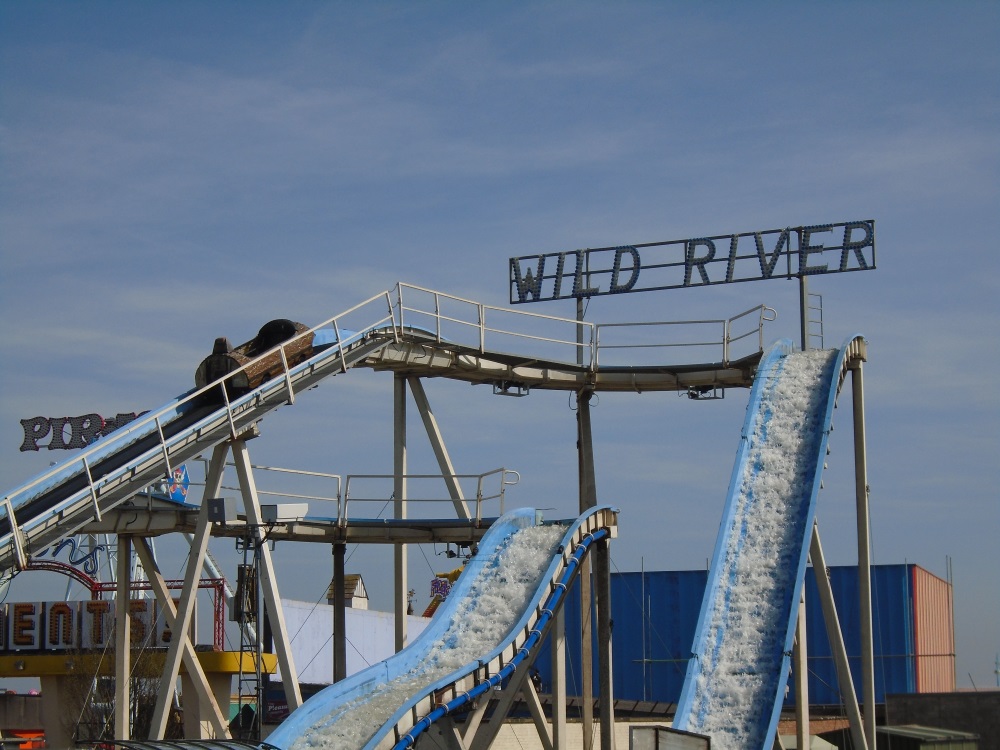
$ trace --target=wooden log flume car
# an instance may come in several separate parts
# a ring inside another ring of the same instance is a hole
[[[200,363],[195,374],[195,384],[200,389],[232,373],[225,381],[225,392],[230,400],[238,398],[283,372],[286,366],[282,359],[282,350],[277,346],[294,338],[293,342],[284,348],[285,360],[289,368],[309,358],[313,353],[314,334],[303,335],[308,329],[305,325],[286,319],[275,319],[263,325],[254,339],[233,348],[226,337],[216,338],[213,348],[213,352]],[[221,389],[214,389],[206,394],[206,399],[220,403],[224,401]]]

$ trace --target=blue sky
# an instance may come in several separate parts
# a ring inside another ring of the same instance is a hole
[[[868,218],[877,221],[878,270],[814,279],[810,289],[822,294],[827,345],[861,332],[871,344],[865,376],[875,563],[915,562],[942,577],[953,560],[959,686],[996,684],[993,661],[1000,650],[1000,496],[1000,402],[993,381],[1000,364],[997,254],[1000,146],[1000,7],[995,3],[342,3],[46,2],[0,3],[0,312],[0,483],[11,489],[65,454],[19,452],[22,418],[153,409],[192,386],[194,369],[219,334],[244,342],[272,317],[289,317],[312,325],[402,281],[501,306],[507,303],[507,259],[512,256]],[[620,570],[700,568],[711,553],[747,402],[743,391],[701,404],[669,394],[603,395],[594,412],[599,497],[623,509],[614,563]],[[464,384],[433,380],[426,388],[460,472],[509,466],[523,475],[507,502],[569,516],[575,507],[574,414],[564,393],[505,400]],[[391,377],[352,371],[268,418],[250,453],[258,463],[346,474],[391,472]],[[767,336],[797,338],[797,286],[776,280],[592,300],[586,315],[594,322],[724,318],[763,302],[779,312]],[[836,432],[819,518],[830,564],[854,562],[850,420]],[[287,595],[313,601],[329,579],[329,552],[287,545],[278,550]],[[391,594],[380,553],[360,549],[353,559],[379,603]],[[426,579],[451,565],[429,550],[412,554],[411,579],[423,598]],[[430,450],[414,445],[410,470],[434,470]],[[531,311],[572,317],[572,303],[539,303]]]

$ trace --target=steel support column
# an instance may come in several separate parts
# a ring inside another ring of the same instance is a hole
[[[852,739],[856,750],[869,750],[869,746],[864,735],[862,720],[838,617],[832,590],[829,580],[825,559],[822,549],[817,525],[814,524],[811,538],[810,557],[814,572],[829,641],[836,668],[841,696],[849,720]]]
[[[436,458],[457,514],[459,518],[467,519],[471,517],[453,464],[444,442],[441,432],[420,379],[411,375],[407,380]]]
[[[130,688],[131,670],[131,622],[130,599],[132,541],[130,536],[119,535],[117,539],[117,589],[116,593],[115,644],[115,739],[130,740],[131,694]]]
[[[875,707],[874,660],[871,585],[869,489],[867,478],[866,442],[862,361],[858,359],[851,364],[852,384],[852,403],[854,434],[857,529],[862,669],[862,691],[863,695],[865,735],[870,747],[875,747]]]
[[[178,627],[176,608],[148,541],[140,537],[135,540],[135,548],[172,635],[172,643],[176,641],[180,643],[183,662],[187,669],[195,695],[189,696],[189,699],[196,697],[209,711],[209,716],[216,738],[229,738],[227,719],[223,716],[207,676],[201,666],[189,636],[190,628],[182,629]],[[157,697],[157,702],[154,714],[154,719],[161,715],[166,716],[172,702],[174,690],[163,690],[162,685]],[[152,723],[150,731],[150,739],[162,741],[164,732],[157,732],[159,723]]]
[[[607,539],[601,539],[595,543],[595,575],[597,594],[598,636],[600,683],[600,729],[602,750],[614,750],[615,746],[612,650],[611,599],[610,572],[610,546]]]
[[[584,750],[591,750],[594,746],[594,720],[592,620],[592,601],[591,564],[589,554],[581,561],[579,577],[581,596],[581,659],[582,737]],[[577,406],[579,485],[579,510],[581,514],[596,504],[596,485],[590,412],[590,403],[593,393],[586,390],[578,393]]]
[[[406,518],[406,485],[407,457],[406,414],[406,375],[394,374],[394,445],[393,454],[394,476],[394,519],[402,519]],[[405,544],[394,543],[394,589],[395,611],[395,652],[401,651],[407,645],[407,613],[408,603],[407,560],[407,548]]]
[[[333,545],[334,575],[333,580],[333,612],[334,616],[333,627],[333,655],[334,659],[333,682],[339,682],[347,677],[346,655],[346,626],[345,577],[345,561],[346,543],[336,541]]]
[[[552,717],[552,742],[554,750],[567,750],[567,710],[566,677],[566,646],[565,613],[564,607],[558,607],[553,616],[550,639],[551,649],[551,665],[552,679],[550,687],[550,697]]]
[[[230,447],[224,443],[215,447],[207,472],[205,490],[193,538],[180,597],[181,605],[176,616],[176,629],[185,634],[188,630],[194,613],[198,582],[206,555],[210,536],[210,524],[208,518],[208,499],[216,496],[221,490],[225,461]],[[185,638],[175,638],[168,647],[158,694],[159,698],[150,727],[150,734],[153,738],[162,739],[166,729],[170,703],[167,697],[173,694],[179,671],[182,654],[182,644]]]
[[[282,677],[282,682],[289,711],[293,711],[303,704],[297,670],[293,658],[288,631],[282,607],[270,548],[266,541],[258,539],[261,544],[260,553],[261,589],[273,633],[277,658]],[[233,456],[244,504],[248,525],[257,527],[259,534],[263,524],[260,505],[246,443],[240,439],[232,442]]]
[[[795,639],[793,645],[793,661],[795,678],[796,698],[796,710],[797,748],[810,748],[808,669],[808,661],[805,593],[803,589],[798,608]]]

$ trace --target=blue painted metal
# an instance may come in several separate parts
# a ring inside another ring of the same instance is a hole
[[[540,644],[542,633],[558,608],[563,605],[566,590],[575,575],[580,562],[587,553],[592,543],[608,536],[607,530],[601,529],[589,535],[576,547],[566,568],[543,605],[542,614],[525,643],[518,651],[514,658],[498,673],[457,698],[436,709],[421,720],[394,746],[394,750],[404,750],[413,746],[418,736],[440,718],[471,703],[477,698],[500,684],[513,675],[514,671],[528,659]]]
[[[447,598],[425,630],[403,651],[322,691],[305,703],[268,737],[264,747],[285,750],[316,725],[326,723],[337,708],[353,701],[363,701],[382,684],[408,672],[427,658],[431,650],[443,637],[456,613],[475,595],[474,585],[478,573],[491,563],[491,554],[483,553],[471,559]],[[608,510],[608,506],[600,506],[589,511],[568,525],[559,546],[559,550],[540,579],[540,584],[503,642],[490,652],[414,694],[377,730],[363,748],[378,747],[407,713],[421,700],[449,686],[497,657],[524,631],[533,614],[542,606],[542,616],[516,654],[507,665],[468,693],[449,703],[445,710],[435,710],[430,718],[417,723],[400,742],[410,742],[431,723],[510,676],[516,667],[536,651],[545,625],[555,608],[561,604],[563,593],[579,561],[591,543],[607,534],[603,529],[587,535],[574,552],[566,570],[559,580],[554,580],[563,562],[562,551],[570,546],[578,530],[595,512]],[[515,530],[536,524],[536,510],[520,509],[504,515],[490,529],[478,545],[481,551],[493,550],[504,543]]]
[[[804,579],[810,538],[840,373],[850,344],[856,337],[851,337],[837,354],[825,378],[817,382],[817,394],[822,415],[818,428],[821,432],[810,454],[802,456],[801,471],[807,485],[797,495],[803,504],[797,527],[784,543],[793,547],[779,550],[795,571],[792,585],[772,588],[765,606],[776,612],[777,622],[786,624],[782,641],[754,644],[759,650],[758,662],[745,665],[747,672],[756,676],[758,683],[726,731],[745,747],[769,748],[773,743],[787,679],[794,632],[795,613]],[[755,444],[754,425],[759,422],[763,425],[760,439],[766,442],[771,415],[766,394],[773,380],[780,379],[785,360],[791,348],[790,342],[779,342],[766,353],[760,364],[751,393],[740,447],[738,451],[705,597],[695,636],[692,653],[674,724],[675,728],[692,731],[701,731],[706,705],[701,699],[703,678],[711,683],[714,677],[714,655],[728,633],[724,622],[713,638],[711,630],[713,612],[727,610],[729,597],[736,583],[725,578],[727,552],[739,556],[744,545],[752,542],[738,516],[742,480],[761,470],[748,462]]]
[[[614,622],[614,691],[616,699],[670,704],[678,701],[708,575],[707,571],[649,571],[612,574],[612,618]],[[913,603],[910,582],[913,565],[888,565],[872,567],[873,591],[876,700],[883,703],[885,695],[916,692]],[[810,700],[813,705],[840,705],[841,699],[812,567],[808,568],[805,582],[809,648]],[[834,566],[829,568],[834,597],[857,692],[860,688],[860,656],[859,593],[857,571],[855,566]],[[567,600],[567,688],[570,695],[582,695],[579,659],[579,589],[572,587]],[[550,684],[549,642],[544,643],[536,664],[545,688]],[[794,706],[794,677],[790,677],[785,707]],[[640,599],[640,581],[644,576],[648,600],[643,608]]]
[[[615,699],[665,704],[678,703],[708,577],[708,570],[612,573],[611,585],[612,595],[614,689]],[[912,590],[913,565],[880,565],[872,567],[876,700],[883,703],[886,694],[914,693],[917,689],[914,650],[914,620]],[[809,694],[812,705],[837,705],[841,703],[835,670],[812,568],[807,568],[805,581],[810,679]],[[861,659],[858,574],[856,566],[831,566],[828,570],[842,632],[856,686],[856,692],[860,692]],[[567,694],[581,696],[579,587],[575,585],[569,590],[565,607],[567,638]],[[551,682],[550,646],[546,638],[535,662],[546,693]],[[794,706],[794,679],[792,675],[784,704],[786,708]],[[598,691],[598,678],[595,674],[593,690]]]
[[[914,633],[914,606],[911,582],[914,565],[872,566],[875,700],[883,703],[887,694],[913,693],[917,691]],[[818,599],[814,571],[809,569],[806,580],[808,663],[809,675],[809,700],[814,705],[839,705],[841,701],[835,667]],[[861,684],[861,639],[859,606],[860,596],[857,568],[850,566],[829,568],[829,576],[853,679],[858,692]],[[794,690],[790,690],[786,705],[794,705]]]

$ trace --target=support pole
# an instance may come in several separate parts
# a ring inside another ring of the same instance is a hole
[[[811,540],[810,557],[814,570],[825,623],[838,678],[838,683],[843,703],[849,719],[851,735],[855,750],[867,750],[875,746],[868,746],[864,733],[860,711],[837,613],[835,602],[827,571],[826,562],[822,549],[817,525],[814,523]]]
[[[406,475],[407,465],[406,424],[406,376],[398,373],[394,375],[394,448],[393,452],[394,472],[394,518],[400,520],[406,517]],[[394,543],[394,588],[395,610],[395,649],[397,653],[405,648],[407,640],[407,619],[408,596],[407,579],[407,548],[405,544]]]
[[[810,744],[808,672],[808,660],[805,592],[803,589],[798,607],[798,615],[796,625],[796,635],[793,647],[793,660],[795,677],[796,697],[796,708],[797,748],[802,749],[809,748]]]
[[[117,577],[115,630],[116,634],[115,646],[116,650],[115,669],[115,739],[126,741],[130,740],[131,693],[130,688],[131,660],[131,621],[130,600],[132,541],[130,536],[119,535],[117,542]]]
[[[266,541],[258,538],[254,542],[260,545],[260,589],[274,636],[276,653],[288,709],[293,711],[303,704],[297,671],[291,649],[289,634],[281,604],[277,581],[270,548]],[[248,525],[256,527],[259,533],[264,524],[249,455],[245,441],[237,440],[232,443],[233,456],[241,491]]]
[[[808,283],[807,276],[799,275],[800,318],[801,350],[804,352],[809,350],[809,339],[808,324],[809,320]]]
[[[347,677],[346,657],[346,621],[345,584],[345,562],[346,542],[334,542],[333,547],[334,569],[333,583],[334,595],[333,607],[334,617],[333,629],[334,655],[334,663],[333,682],[339,682]]]
[[[591,750],[594,746],[594,719],[592,617],[592,591],[590,558],[586,555],[580,564],[579,580],[581,595],[581,663],[582,737],[584,750]],[[596,504],[596,486],[590,413],[591,390],[579,392],[577,402],[579,485],[579,510],[581,514]]]
[[[216,738],[229,738],[227,719],[223,716],[208,678],[199,661],[189,636],[190,629],[179,629],[177,622],[177,611],[147,539],[141,537],[136,539],[135,548],[162,611],[172,634],[172,642],[179,642],[182,652],[183,663],[187,669],[192,694],[188,696],[188,701],[198,698],[197,715],[203,715],[206,709]],[[174,690],[164,691],[160,688],[153,717],[166,716],[173,699]],[[159,731],[158,720],[151,724],[150,739],[162,741],[165,731]],[[188,703],[188,707],[193,713],[196,707]]]
[[[443,437],[430,405],[421,381],[418,377],[411,376],[407,380],[436,458],[457,514],[459,518],[467,519],[471,517],[453,464],[444,442]]]
[[[602,750],[615,750],[614,714],[612,658],[611,591],[610,582],[610,546],[607,538],[597,541],[594,552],[596,556],[595,564],[597,596],[599,664],[600,674],[600,729]]]
[[[550,728],[546,720],[543,707],[539,696],[530,678],[523,680],[521,690],[522,696],[534,723],[542,750],[554,750]]]
[[[564,607],[558,607],[554,613],[550,638],[551,648],[551,666],[552,678],[550,688],[550,697],[552,717],[552,742],[554,750],[567,750],[567,731],[566,670],[566,646],[565,613]]]
[[[865,737],[870,747],[875,748],[875,710],[874,655],[872,617],[869,492],[867,478],[866,443],[862,360],[858,359],[851,364],[852,384],[857,518],[858,564],[862,666],[862,689],[864,704]]]
[[[180,598],[182,603],[176,615],[175,626],[179,633],[187,633],[194,613],[198,581],[207,551],[210,534],[210,524],[208,518],[208,499],[216,496],[221,490],[225,462],[229,449],[229,445],[224,443],[215,447],[207,472],[205,490],[192,542]],[[168,719],[169,701],[165,698],[173,693],[179,672],[184,638],[178,638],[173,640],[168,648],[159,688],[159,697],[150,728],[150,736],[157,739],[163,739]]]

